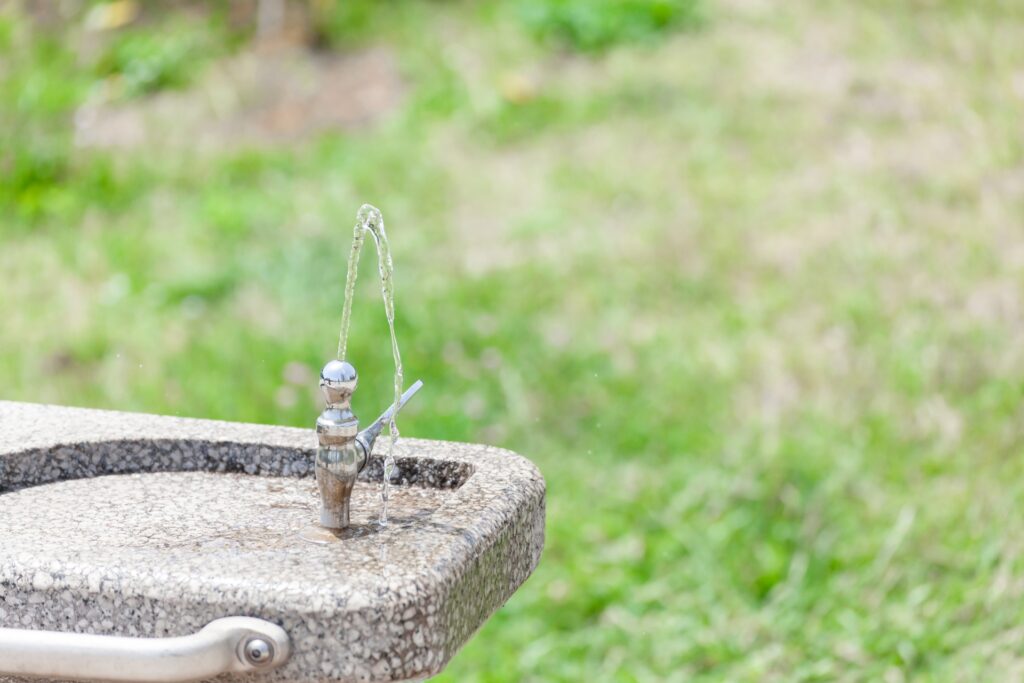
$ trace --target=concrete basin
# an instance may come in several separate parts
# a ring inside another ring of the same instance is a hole
[[[538,563],[544,540],[545,484],[538,470],[525,458],[488,446],[410,439],[399,441],[389,526],[376,525],[381,459],[375,452],[353,495],[353,526],[327,544],[310,544],[299,537],[317,518],[317,497],[312,465],[316,441],[311,430],[6,402],[0,404],[0,628],[143,638],[186,636],[223,617],[255,617],[283,627],[290,639],[291,657],[273,671],[235,674],[240,679],[287,681],[394,681],[424,678],[439,672],[462,645],[524,582]],[[5,675],[0,661],[0,682],[23,679]]]

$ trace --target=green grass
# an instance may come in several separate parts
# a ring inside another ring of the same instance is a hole
[[[225,43],[231,43],[230,36],[223,32],[207,31],[207,22],[175,25],[172,21],[169,25],[160,25],[148,30],[128,31],[116,34],[94,65],[95,75],[113,80],[115,86],[123,97],[130,98],[165,90],[185,87],[189,84],[193,75],[211,58],[224,51]]]
[[[73,147],[68,121],[104,76],[73,51],[78,24],[43,31],[9,8],[0,11],[0,384],[4,398],[307,426],[318,409],[313,387],[292,385],[284,368],[298,362],[315,371],[335,350],[348,239],[357,206],[370,201],[383,209],[395,252],[399,333],[408,378],[424,378],[427,393],[403,415],[403,434],[501,444],[533,458],[548,479],[548,540],[539,570],[456,658],[440,681],[634,681],[1013,680],[1024,676],[1024,450],[1023,98],[1024,14],[1007,3],[866,3],[708,3],[697,31],[656,30],[657,40],[608,39],[597,53],[575,54],[524,18],[522,2],[350,4],[351,21],[325,19],[339,49],[381,44],[394,51],[409,89],[400,109],[373,127],[268,148],[97,152]],[[366,415],[388,401],[389,351],[371,264],[363,266],[350,351],[364,377],[356,409]],[[205,30],[170,19],[186,44]],[[551,16],[585,4],[550,2]],[[658,3],[614,3],[602,22],[624,8]]]
[[[694,24],[697,18],[697,8],[695,0],[610,0],[596,4],[585,0],[523,0],[521,12],[526,24],[540,37],[586,52],[603,51],[616,44],[646,42],[680,26]]]

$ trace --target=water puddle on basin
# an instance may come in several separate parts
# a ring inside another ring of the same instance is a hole
[[[165,472],[106,476],[57,482],[19,490],[0,496],[0,517],[14,536],[32,529],[60,529],[41,541],[71,553],[89,547],[176,549],[192,554],[224,552],[235,555],[285,549],[297,552],[309,545],[298,538],[303,531],[315,528],[319,505],[315,481],[310,478],[263,477],[240,474],[193,472]],[[381,534],[417,533],[412,529],[429,522],[430,515],[454,495],[454,490],[409,486],[392,486],[391,524],[383,528],[376,518],[376,485],[371,482],[359,482],[352,495],[352,526],[328,538],[322,535],[308,540],[322,544],[347,542],[353,549],[366,539]],[[67,510],[88,509],[90,514],[68,514]]]
[[[371,526],[350,526],[341,530],[328,529],[319,525],[312,525],[301,530],[299,535],[302,540],[318,545],[327,545],[339,543],[352,539],[373,535],[383,528],[378,524]]]

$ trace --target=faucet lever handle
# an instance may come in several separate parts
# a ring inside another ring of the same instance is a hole
[[[373,445],[380,433],[384,425],[391,420],[396,411],[401,409],[423,386],[422,380],[416,380],[402,395],[398,403],[390,406],[370,425],[358,434],[357,439],[360,445],[364,449],[367,459],[369,458]]]
[[[423,380],[417,380],[401,395],[399,403],[390,405],[377,419],[375,422],[385,423],[389,421],[397,410],[400,410],[423,386]]]

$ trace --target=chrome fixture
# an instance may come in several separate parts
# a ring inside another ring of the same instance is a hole
[[[359,381],[355,367],[345,361],[333,360],[325,365],[320,376],[320,385],[326,405],[316,422],[318,448],[315,463],[315,474],[321,498],[320,525],[329,529],[342,529],[350,525],[350,506],[352,490],[358,476],[367,463],[375,441],[384,426],[391,418],[396,409],[400,409],[422,386],[422,381],[415,382],[401,397],[400,404],[391,406],[366,429],[359,431],[358,419],[351,409],[351,399]]]
[[[48,679],[156,683],[182,683],[212,678],[224,674],[268,671],[282,665],[290,656],[290,643],[287,633],[277,625],[261,619],[246,617],[227,617],[213,621],[196,633],[186,636],[162,638],[140,638],[46,631],[0,628],[0,676],[41,677]]]

